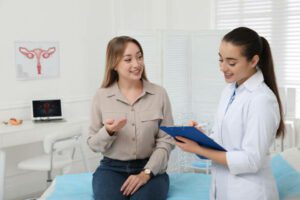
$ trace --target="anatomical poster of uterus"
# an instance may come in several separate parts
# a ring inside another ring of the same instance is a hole
[[[16,74],[18,80],[31,80],[36,79],[55,78],[59,77],[59,42],[23,42],[17,41],[16,43],[15,41]]]

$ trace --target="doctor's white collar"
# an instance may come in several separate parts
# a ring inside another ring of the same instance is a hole
[[[253,91],[254,90],[263,82],[264,82],[264,78],[262,73],[260,69],[258,67],[257,70],[255,74],[254,74],[243,83],[243,84],[236,88],[236,89],[237,92],[241,90],[243,89],[241,88],[245,88],[249,90],[249,91]],[[235,86],[236,87],[236,83],[232,83],[231,87],[232,87],[233,90]]]

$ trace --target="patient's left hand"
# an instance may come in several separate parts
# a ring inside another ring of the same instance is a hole
[[[146,175],[146,174],[142,172],[136,175],[130,175],[124,183],[121,188],[121,192],[123,192],[123,195],[127,196],[131,195],[136,192],[139,188],[145,184],[150,180],[150,176]]]
[[[184,151],[192,153],[196,153],[199,148],[201,148],[197,143],[189,139],[182,137],[178,136],[177,135],[176,140],[177,138],[176,145]]]

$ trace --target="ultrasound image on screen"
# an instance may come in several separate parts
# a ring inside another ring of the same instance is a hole
[[[46,100],[44,101],[33,101],[33,116],[36,117],[58,117],[62,115],[61,110],[61,104],[60,100]]]

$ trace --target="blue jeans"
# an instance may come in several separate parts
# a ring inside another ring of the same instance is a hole
[[[153,177],[144,185],[137,190],[133,195],[129,196],[124,196],[120,189],[123,184],[129,176],[133,174],[137,174],[141,172],[148,161],[148,159],[135,160],[125,161],[116,160],[104,157],[101,161],[99,166],[93,175],[93,179],[92,183],[93,187],[93,191],[95,200],[166,200],[169,188],[169,178],[166,173],[160,174]]]

